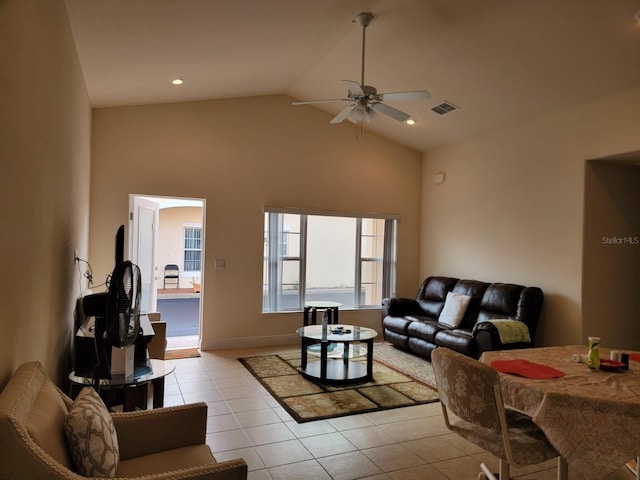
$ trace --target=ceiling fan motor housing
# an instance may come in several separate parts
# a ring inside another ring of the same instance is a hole
[[[354,22],[358,23],[361,27],[366,28],[374,18],[373,14],[370,12],[362,12],[356,16],[354,20]]]

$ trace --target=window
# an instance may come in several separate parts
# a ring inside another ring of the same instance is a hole
[[[202,228],[198,227],[184,227],[184,265],[183,267],[184,271],[188,271],[197,272],[201,270],[201,264]]]
[[[380,306],[382,298],[392,294],[395,281],[395,237],[396,219],[387,217],[362,217],[355,215],[327,213],[320,214],[291,210],[268,209],[264,216],[263,307],[263,312],[281,312],[301,310],[307,301],[318,300],[341,302],[344,308],[368,308]]]

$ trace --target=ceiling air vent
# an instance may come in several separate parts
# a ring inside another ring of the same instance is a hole
[[[446,101],[444,102],[431,108],[431,110],[440,115],[444,115],[449,113],[458,109],[456,106]]]

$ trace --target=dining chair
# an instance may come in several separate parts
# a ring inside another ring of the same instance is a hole
[[[440,397],[445,423],[450,430],[496,456],[499,460],[499,480],[509,480],[510,466],[519,467],[538,464],[552,458],[558,457],[558,480],[568,480],[568,465],[550,443],[541,429],[526,414],[505,407],[501,393],[499,375],[493,368],[474,359],[440,346],[432,352],[432,363]],[[497,480],[496,475],[482,462],[478,480]]]
[[[179,288],[179,283],[180,277],[179,270],[179,266],[175,264],[167,264],[164,268],[164,275],[163,288],[166,289],[168,279],[171,283],[175,282],[176,288]]]

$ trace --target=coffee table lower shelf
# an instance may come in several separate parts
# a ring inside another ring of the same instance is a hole
[[[301,374],[312,381],[318,381],[330,383],[338,383],[342,384],[355,383],[372,380],[372,373],[368,370],[366,362],[346,361],[342,359],[328,359],[326,365],[326,378],[322,378],[321,367],[322,362],[320,360],[307,363],[306,368],[301,370]]]

